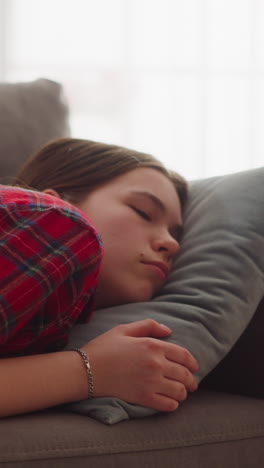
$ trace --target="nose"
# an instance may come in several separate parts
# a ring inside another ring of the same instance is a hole
[[[158,252],[166,252],[170,260],[178,251],[179,249],[179,243],[171,234],[167,232],[162,235],[159,236],[154,239],[153,240],[153,249]]]

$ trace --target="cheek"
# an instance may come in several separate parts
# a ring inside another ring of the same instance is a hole
[[[113,250],[117,250],[127,244],[127,234],[124,228],[124,226],[120,225],[116,225],[113,223],[109,223],[111,224],[102,225],[102,226],[98,228],[102,238],[104,247],[106,253],[108,253]]]
[[[135,250],[138,245],[139,250],[140,248],[139,244],[142,244],[144,241],[144,231],[138,225],[135,220],[130,217],[123,217],[114,218],[116,217],[109,217],[106,219],[97,220],[97,223],[95,222],[97,228],[102,237],[103,242],[105,249],[121,249],[127,251],[131,250]]]

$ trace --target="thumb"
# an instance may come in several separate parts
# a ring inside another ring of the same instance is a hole
[[[124,333],[126,336],[141,337],[165,337],[171,334],[172,330],[166,326],[154,320],[150,319],[139,321],[124,325]]]

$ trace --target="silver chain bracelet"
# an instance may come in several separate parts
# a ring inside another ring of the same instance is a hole
[[[75,351],[79,353],[83,360],[88,374],[89,391],[88,398],[89,399],[93,399],[94,389],[93,375],[92,373],[90,364],[89,359],[85,352],[78,348],[73,348],[72,351]]]

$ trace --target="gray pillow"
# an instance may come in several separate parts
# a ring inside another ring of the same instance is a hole
[[[196,357],[199,363],[197,378],[199,382],[219,363],[232,347],[247,326],[255,312],[264,292],[264,167],[254,170],[196,181],[191,184],[190,197],[184,215],[185,230],[180,251],[169,279],[159,296],[150,302],[125,305],[96,311],[90,323],[77,326],[73,329],[67,349],[82,345],[98,335],[121,323],[127,323],[147,318],[153,318],[169,326],[174,331],[168,340],[186,348]],[[90,415],[106,423],[111,424],[130,417],[140,417],[153,414],[154,410],[129,404],[113,398],[98,399],[67,405],[68,409]]]
[[[19,83],[0,83],[0,183],[9,183],[20,167],[31,154],[36,151],[44,144],[53,139],[68,136],[70,133],[68,121],[68,107],[63,96],[62,87],[59,83],[46,79],[39,79],[31,82]]]

